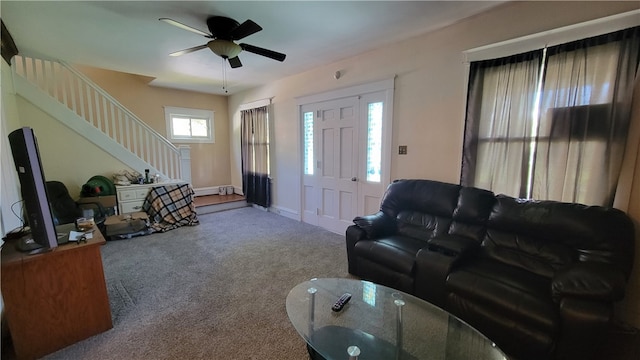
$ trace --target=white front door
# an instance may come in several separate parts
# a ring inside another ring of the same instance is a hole
[[[389,182],[391,127],[393,88],[380,91],[366,92],[356,96],[348,96],[329,100],[303,104],[300,108],[301,112],[303,146],[302,205],[302,221],[320,226],[336,233],[343,234],[356,216],[375,213],[379,210],[381,196]]]
[[[305,205],[304,220],[318,225],[334,232],[342,232],[357,214],[357,198],[358,146],[359,142],[358,133],[358,121],[359,103],[357,97],[353,97],[319,103],[303,108],[303,117],[313,113],[313,146],[314,150],[313,169],[304,175],[304,201]]]

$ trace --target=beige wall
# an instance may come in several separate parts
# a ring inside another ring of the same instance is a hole
[[[458,183],[459,179],[464,120],[465,66],[463,62],[463,51],[503,41],[640,8],[639,2],[512,2],[443,29],[329,65],[316,68],[230,97],[229,102],[232,137],[232,184],[241,184],[239,164],[240,148],[236,140],[239,129],[239,105],[256,100],[273,97],[274,125],[275,131],[272,174],[274,179],[274,207],[300,216],[301,198],[301,177],[300,124],[296,98],[375,81],[396,75],[392,143],[391,178],[424,178]],[[640,299],[640,291],[632,289],[621,316],[640,327],[640,315],[637,310]],[[396,150],[398,145],[408,145],[408,155],[398,156]],[[334,80],[333,75],[339,69],[343,75],[339,80]],[[640,267],[640,258],[637,256],[635,280]],[[640,219],[640,214],[636,213],[636,220]]]
[[[192,185],[196,188],[200,188],[230,184],[229,126],[227,108],[227,98],[223,96],[149,86],[150,78],[142,76],[82,66],[73,65],[79,70],[155,130],[166,137],[167,130],[164,112],[164,106],[170,106],[199,109],[214,111],[214,119],[215,143],[199,143],[185,144],[190,146],[191,150],[192,174]],[[142,173],[144,169],[134,169]]]
[[[7,133],[2,135],[3,139],[13,130],[25,126],[32,127],[37,138],[44,173],[47,180],[58,180],[65,183],[73,197],[79,197],[82,185],[90,178],[95,175],[101,175],[111,177],[112,172],[125,168],[122,163],[109,154],[103,151],[43,111],[38,107],[18,95],[14,94],[13,84],[11,76],[11,70],[3,61],[2,66],[2,127]],[[15,196],[19,196],[19,186],[17,182],[17,176],[13,169],[6,169],[3,160],[2,175],[12,175],[15,179],[15,185],[3,180],[2,186],[12,186]],[[10,230],[16,226],[12,216],[6,216],[3,210],[3,224],[13,224],[5,230]],[[5,200],[3,196],[1,208],[5,209]],[[10,151],[10,147],[5,150]]]
[[[273,151],[274,203],[277,207],[296,210],[300,209],[300,170],[301,166],[299,117],[296,97],[338,89],[396,76],[392,143],[391,178],[425,178],[458,183],[459,178],[464,120],[465,67],[462,52],[470,49],[638,8],[638,4],[631,2],[589,2],[587,7],[584,2],[513,2],[447,28],[296,75],[229,97],[232,138],[232,183],[238,186],[241,182],[239,164],[239,105],[256,100],[273,97],[275,138]],[[397,156],[397,145],[408,145],[408,155]],[[338,69],[344,75],[337,81],[333,76]]]
[[[57,180],[63,182],[67,187],[71,195],[75,198],[79,196],[82,185],[94,175],[101,175],[110,178],[114,172],[126,168],[119,160],[97,147],[74,131],[29,102],[20,96],[16,96],[19,112],[20,126],[32,127],[37,138],[43,168],[46,180]]]
[[[172,106],[214,110],[215,134],[215,144],[191,144],[192,182],[194,188],[210,187],[230,184],[229,126],[226,97],[200,93],[149,86],[145,77],[135,75],[87,67],[76,67],[159,133],[166,135],[166,125],[163,106]],[[72,196],[77,197],[83,184],[93,175],[101,175],[111,178],[113,173],[125,169],[143,172],[143,169],[130,169],[117,159],[89,142],[36,106],[18,95],[14,95],[10,76],[4,76],[11,71],[7,66],[3,73],[3,81],[7,91],[3,90],[3,102],[11,106],[4,106],[12,114],[3,118],[8,131],[24,126],[33,127],[38,139],[46,179],[62,181],[67,186]]]
[[[82,185],[90,178],[95,175],[101,175],[111,177],[112,172],[125,168],[122,163],[109,154],[103,151],[43,111],[38,107],[14,93],[11,69],[6,63],[2,61],[2,128],[7,134],[2,133],[3,142],[9,132],[24,126],[32,127],[37,138],[44,173],[47,180],[58,180],[64,183],[73,197],[79,197]],[[2,224],[7,228],[2,231],[10,230],[19,225],[15,220],[15,216],[6,214],[4,210],[10,207],[5,205],[10,204],[20,198],[17,175],[13,169],[8,169],[8,163],[3,158],[2,169],[3,182],[0,184],[4,195],[6,187],[10,187],[10,191],[13,198],[2,196]],[[7,144],[6,152],[11,152]]]
[[[7,137],[10,132],[20,127],[17,104],[14,92],[11,69],[7,63],[0,59],[1,67],[0,90],[2,96],[0,110],[1,108],[0,141],[0,158],[2,162],[2,170],[0,176],[0,205],[2,218],[0,222],[0,230],[2,237],[8,232],[22,225],[21,219],[14,215],[11,208],[14,203],[20,201],[18,176],[12,167],[12,156],[8,139]]]

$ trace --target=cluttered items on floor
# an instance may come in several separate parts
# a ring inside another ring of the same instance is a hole
[[[105,222],[107,239],[129,239],[136,236],[146,235],[155,232],[165,232],[183,226],[191,226],[199,224],[193,200],[194,191],[190,184],[185,183],[154,186],[150,189],[142,206],[143,211],[109,216]]]
[[[118,239],[129,239],[136,236],[140,236],[149,234],[153,232],[149,226],[149,217],[147,213],[143,212],[136,212],[134,213],[130,213],[110,216],[105,220],[106,234],[107,239],[111,240]]]

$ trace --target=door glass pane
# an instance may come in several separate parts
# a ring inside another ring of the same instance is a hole
[[[304,175],[314,175],[313,156],[313,121],[314,119],[313,112],[306,112],[303,114],[304,138]]]
[[[381,182],[381,172],[382,126],[383,102],[376,102],[374,103],[368,103],[367,148],[366,173],[366,180],[370,182]]]

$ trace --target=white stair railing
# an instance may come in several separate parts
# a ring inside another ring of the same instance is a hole
[[[135,115],[83,74],[62,61],[52,60],[46,60],[23,56],[14,56],[14,72],[50,96],[119,144],[167,177],[174,179],[191,178],[181,174],[181,151],[160,134],[146,124]]]

